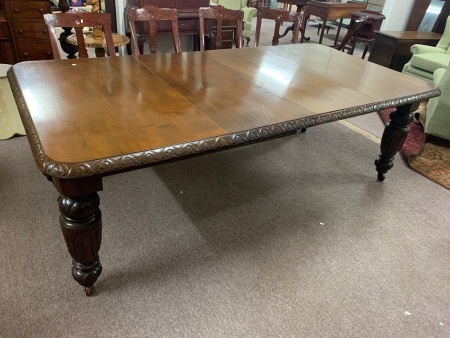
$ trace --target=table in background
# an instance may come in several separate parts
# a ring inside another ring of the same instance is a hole
[[[351,18],[351,13],[359,11],[366,9],[366,3],[345,3],[327,2],[323,2],[311,0],[306,7],[303,18],[302,22],[301,37],[300,42],[302,43],[304,39],[305,30],[308,19],[311,15],[319,17],[323,20],[322,27],[319,40],[319,44],[321,44],[323,39],[324,32],[327,26],[326,24],[328,20],[339,20],[338,28],[336,34],[334,45],[336,45],[338,40],[343,19],[346,18]]]
[[[370,61],[397,71],[402,71],[404,65],[409,61],[412,56],[410,51],[410,47],[415,44],[421,44],[433,46],[435,47],[442,35],[431,32],[405,31],[380,31],[375,33],[375,40],[374,45],[368,59]]]
[[[105,51],[106,43],[105,39],[100,39],[94,38],[92,33],[84,34],[85,43],[86,47],[95,48],[95,53],[97,57],[103,57],[106,55]],[[115,47],[119,47],[127,45],[131,40],[126,36],[115,33],[113,33],[113,42]],[[70,44],[77,46],[78,44],[76,34],[72,34],[65,39]]]
[[[391,122],[387,124],[381,142],[381,154],[375,163],[379,181],[393,165],[393,160],[405,139],[412,121],[411,111],[417,108],[420,101],[439,95],[440,91],[431,83],[397,72],[318,44],[292,44],[279,46],[147,55],[17,63],[7,72],[37,166],[59,192],[59,221],[72,260],[72,276],[85,288],[88,295],[92,294],[94,284],[102,270],[98,254],[101,240],[102,219],[98,192],[103,189],[103,178],[107,176],[250,144],[292,134],[301,129],[398,106],[391,115]],[[41,259],[51,260],[51,252]]]

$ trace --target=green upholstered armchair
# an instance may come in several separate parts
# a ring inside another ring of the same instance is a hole
[[[244,24],[243,32],[242,34],[244,39],[246,39],[246,45],[248,46],[250,39],[250,35],[252,24],[252,20],[257,14],[257,9],[252,7],[247,7],[247,0],[212,0],[211,2],[216,4],[221,5],[226,8],[234,10],[242,10],[244,13],[244,20],[243,18]]]
[[[419,78],[431,81],[433,80],[433,74],[436,69],[441,68],[447,68],[450,61],[450,15],[446,22],[446,26],[442,36],[436,47],[418,44],[411,46],[411,51],[413,55],[410,61],[404,65],[402,72]]]
[[[440,68],[435,71],[433,75],[433,83],[438,86],[441,91],[441,96],[432,98],[428,102],[425,119],[425,133],[440,137],[445,139],[450,140],[450,67]]]

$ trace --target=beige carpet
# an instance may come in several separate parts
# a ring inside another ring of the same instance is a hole
[[[223,152],[105,178],[104,191],[100,193],[103,218],[103,242],[100,254],[104,270],[96,286],[96,295],[88,299],[70,275],[70,261],[58,223],[57,193],[35,166],[26,139],[22,137],[0,142],[0,285],[0,337],[387,337],[450,337],[450,228],[450,196],[448,191],[410,170],[399,158],[383,183],[377,181],[373,162],[379,152],[378,144],[338,123],[309,128],[306,133]]]
[[[10,66],[11,65],[0,64],[0,140],[7,139],[15,135],[25,135],[25,131],[21,122],[19,114],[10,88],[9,83],[6,77],[6,73]]]

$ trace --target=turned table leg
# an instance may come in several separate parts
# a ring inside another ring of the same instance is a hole
[[[53,184],[60,194],[58,199],[60,215],[60,223],[63,235],[69,252],[72,258],[72,276],[80,285],[84,286],[86,295],[92,296],[94,284],[101,273],[102,269],[98,253],[101,245],[102,229],[102,218],[99,206],[101,201],[97,192],[102,190],[102,177],[90,176],[85,178],[65,179],[52,177]]]
[[[390,114],[390,122],[387,123],[381,140],[381,147],[380,145],[381,153],[378,159],[375,160],[375,164],[378,175],[378,180],[382,182],[385,178],[384,174],[386,174],[393,166],[394,157],[400,149],[404,142],[409,131],[409,124],[412,123],[412,116],[411,112],[419,106],[419,102],[410,104],[399,107]]]
[[[72,276],[79,284],[85,287],[85,291],[88,296],[92,295],[94,284],[101,273],[102,269],[98,254],[100,248],[102,224],[101,219],[101,212],[99,208],[100,200],[97,193],[93,193],[86,196],[80,197],[71,197],[61,196],[58,198],[60,214],[60,223],[68,250],[73,259],[72,264]]]

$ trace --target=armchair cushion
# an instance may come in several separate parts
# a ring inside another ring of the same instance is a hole
[[[434,53],[446,53],[446,49],[431,46],[418,44],[415,44],[411,46],[410,50],[413,55],[417,55],[420,54],[433,52]]]
[[[450,69],[448,66],[447,69],[441,68],[436,70],[433,75],[433,83],[438,86],[441,91],[441,95],[439,97],[435,97],[429,100],[426,113],[425,122],[425,133],[429,134],[450,140]]]
[[[409,63],[414,67],[430,72],[431,76],[433,72],[439,68],[446,68],[450,61],[450,54],[442,53],[437,53],[431,52],[433,53],[428,53],[413,55]]]

